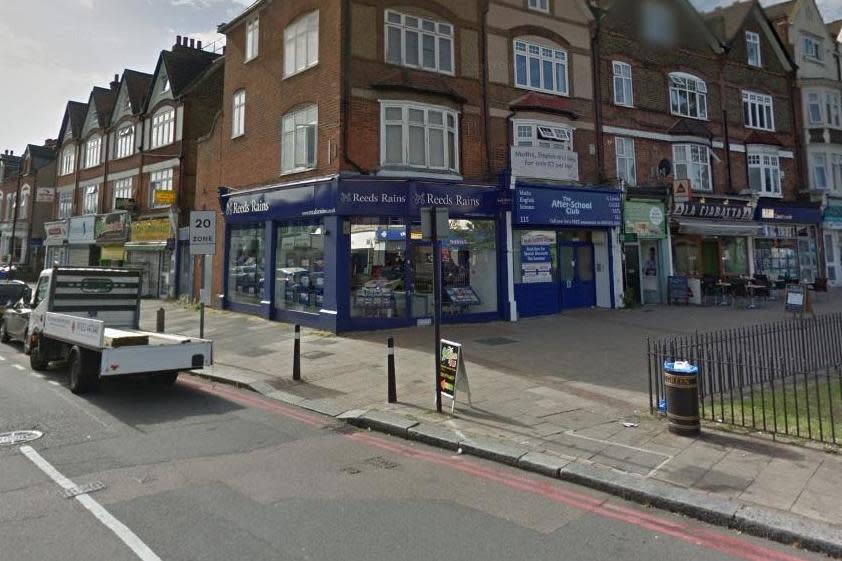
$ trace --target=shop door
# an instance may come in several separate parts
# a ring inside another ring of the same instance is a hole
[[[585,242],[561,242],[559,249],[559,266],[561,289],[561,301],[563,309],[591,307],[596,306],[596,289],[594,265],[594,253],[593,244]]]
[[[719,245],[717,241],[713,240],[711,241],[705,240],[702,245],[702,271],[704,275],[719,278],[720,272]]]
[[[631,299],[634,304],[641,304],[640,264],[639,255],[639,245],[626,245],[624,249],[625,260],[626,296]]]

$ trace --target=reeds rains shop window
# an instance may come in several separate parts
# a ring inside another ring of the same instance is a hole
[[[275,308],[280,309],[314,312],[318,312],[323,305],[324,283],[324,227],[320,224],[286,224],[278,227],[275,257]]]
[[[265,228],[260,226],[235,229],[231,231],[228,270],[228,297],[231,302],[255,305],[260,304],[264,283],[264,240]]]
[[[350,302],[351,317],[390,318],[407,316],[407,241],[405,220],[399,219],[377,219],[355,218],[351,225]]]

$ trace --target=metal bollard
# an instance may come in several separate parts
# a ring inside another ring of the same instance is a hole
[[[205,316],[205,306],[204,302],[200,303],[199,316],[199,338],[204,340]]]
[[[294,352],[293,361],[293,380],[297,381],[301,379],[300,364],[300,325],[296,324],[295,327]]]
[[[161,333],[165,333],[165,312],[164,308],[160,308],[157,310],[156,323],[156,332]]]
[[[389,336],[387,344],[388,348],[387,367],[388,374],[387,375],[387,403],[393,403],[397,402],[395,372],[394,345],[394,338]]]

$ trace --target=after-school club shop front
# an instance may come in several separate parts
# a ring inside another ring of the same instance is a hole
[[[453,322],[488,321],[502,318],[501,303],[505,301],[506,268],[498,248],[505,243],[505,233],[500,226],[499,191],[495,186],[423,180],[330,177],[299,184],[221,192],[221,204],[225,214],[225,267],[221,305],[225,308],[333,331],[385,328],[430,323],[433,313],[433,252],[430,242],[421,239],[420,208],[431,206],[448,207],[450,217],[450,235],[442,244],[443,318]]]

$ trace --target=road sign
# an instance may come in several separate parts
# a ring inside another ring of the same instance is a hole
[[[190,240],[190,255],[214,255],[216,251],[216,211],[191,211],[190,216],[189,234]]]

